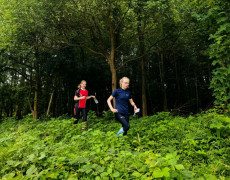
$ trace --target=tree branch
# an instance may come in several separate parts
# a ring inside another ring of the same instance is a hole
[[[115,69],[117,70],[121,69],[123,67],[129,62],[134,61],[141,58],[145,56],[147,54],[144,54],[140,56],[132,59],[130,59],[126,61],[120,66],[117,68]]]
[[[129,1],[129,5],[127,11],[125,12],[120,20],[114,29],[114,33],[116,30],[124,19],[130,8],[131,4],[131,0]]]
[[[14,71],[18,73],[27,80],[30,81],[34,81],[28,78],[26,77],[28,76],[26,76],[22,73],[16,69],[15,69],[11,67],[6,67],[4,68],[3,69],[1,72],[6,72],[4,71],[10,70]]]

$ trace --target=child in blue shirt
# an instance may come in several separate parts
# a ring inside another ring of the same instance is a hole
[[[134,112],[135,111],[138,109],[135,104],[133,100],[130,92],[128,89],[130,81],[129,78],[125,77],[123,77],[120,81],[120,88],[117,89],[113,91],[112,95],[108,98],[107,102],[110,109],[115,115],[116,119],[122,124],[122,128],[118,131],[117,135],[120,135],[122,132],[125,136],[130,127],[129,124],[128,103],[129,105],[129,101],[130,103],[134,108]],[[114,97],[116,101],[116,105],[114,109],[112,105],[111,102],[111,101]]]

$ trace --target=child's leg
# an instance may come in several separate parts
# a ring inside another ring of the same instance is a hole
[[[82,130],[85,130],[87,126],[87,117],[86,108],[82,108],[83,122]]]
[[[125,119],[128,125],[128,129],[130,129],[129,120],[129,115],[128,114],[123,116],[125,116]],[[123,134],[124,135],[122,136],[127,135],[128,130],[124,132]]]
[[[124,135],[126,135],[128,130],[129,130],[130,126],[129,128],[129,121],[127,121],[127,115],[126,115],[119,113],[115,113],[115,116],[118,121],[122,124],[122,128],[118,131],[117,135],[122,134],[120,133],[124,133]]]
[[[76,116],[75,115],[76,121],[75,119],[74,124],[77,124],[80,118],[80,111],[78,107],[75,108]]]

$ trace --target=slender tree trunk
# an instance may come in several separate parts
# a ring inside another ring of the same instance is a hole
[[[17,107],[16,115],[17,119],[22,119],[22,104],[20,102]]]
[[[168,111],[167,105],[167,101],[166,86],[167,84],[166,83],[164,63],[164,53],[163,48],[164,48],[162,44],[160,56],[160,60],[161,76],[162,87],[163,95],[163,109],[164,111]],[[161,32],[163,38],[164,35],[164,29],[162,19],[161,20]]]
[[[55,113],[56,105],[56,96],[53,95],[53,101],[52,99],[53,103],[52,112],[52,117],[55,117]],[[57,94],[57,90],[56,93],[54,94]]]
[[[161,74],[162,82],[163,99],[163,109],[164,111],[168,111],[167,104],[167,96],[166,87],[165,74],[164,61],[164,57],[162,52],[160,55]]]
[[[111,63],[110,64],[110,68],[112,75],[112,93],[117,87],[116,82],[117,84],[117,79],[116,70],[114,64],[114,60],[111,59],[110,61]],[[113,99],[113,104],[115,108],[115,99]]]
[[[51,94],[49,103],[47,111],[46,116],[48,116],[50,112],[50,108],[52,103],[54,91],[51,93]]]
[[[178,67],[177,60],[176,62],[175,56],[174,54],[175,68],[176,75],[177,89],[177,100],[179,105],[181,102],[181,92],[180,81],[178,73],[179,72]]]
[[[73,112],[69,110],[73,108],[71,108],[72,106],[72,100],[71,96],[72,97],[69,89],[68,92],[67,97],[68,95],[67,109],[68,114],[72,114]]]
[[[197,78],[197,74],[195,72],[195,82],[196,96],[196,109],[198,113],[199,103],[198,90],[198,84],[197,80],[198,82]]]
[[[60,102],[59,104],[60,95],[60,91],[61,90],[57,89],[56,94],[57,94],[56,99],[55,112],[55,117],[57,117],[59,112],[59,106]],[[59,84],[60,86],[60,81]]]
[[[146,89],[146,82],[145,65],[145,57],[144,55],[141,59],[141,68],[142,84],[142,114],[143,116],[147,116],[147,106]],[[145,25],[143,25],[144,27],[143,27],[142,26],[142,22],[140,15],[141,8],[139,8],[138,19],[138,27],[137,25],[138,36],[139,42],[140,54],[141,55],[145,54],[144,39],[143,35],[142,34],[141,36],[142,32],[141,28],[145,27]]]
[[[28,102],[30,110],[31,110],[32,116],[34,113],[34,112],[30,102],[30,98],[28,96],[27,98]]]
[[[117,87],[116,82],[117,84],[116,80],[117,82],[117,78],[115,66],[115,36],[112,28],[111,30],[111,34],[110,32],[111,36],[111,46],[110,61],[110,67],[112,75],[112,91],[114,91]]]
[[[24,105],[24,98],[22,97],[20,98],[23,98],[22,101],[21,100],[18,104],[18,106],[16,114],[17,119],[22,119],[22,113]],[[20,85],[21,87],[25,87],[25,83],[26,69],[25,67],[22,67],[22,72],[23,76],[21,77],[20,78]]]
[[[33,117],[34,117],[34,111],[32,105],[30,101],[31,97],[30,99],[31,95],[31,92],[33,88],[33,72],[32,68],[28,69],[30,70],[30,91],[28,96],[27,97],[28,104]]]
[[[113,26],[109,20],[110,27],[110,31],[111,47],[110,55],[107,59],[109,63],[112,76],[112,93],[117,87],[117,77],[115,65],[115,36]],[[115,99],[113,99],[113,104],[115,108]]]
[[[35,88],[34,101],[33,116],[34,119],[38,119],[38,85],[39,87],[38,83],[39,85],[38,79],[39,81],[38,74],[37,70],[36,69],[36,73],[35,77],[36,75],[35,80]]]
[[[147,116],[147,105],[146,90],[146,81],[145,66],[145,61],[144,56],[141,61],[142,77],[142,109],[143,107],[142,111],[142,115],[144,116]]]
[[[117,88],[117,84],[115,83],[117,83],[117,79],[116,70],[114,67],[114,66],[113,64],[111,68],[112,78],[112,91],[113,91]]]
[[[10,112],[9,108],[5,107],[5,116],[8,117],[10,116]]]

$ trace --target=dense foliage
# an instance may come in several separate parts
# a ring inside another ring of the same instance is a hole
[[[21,121],[17,121],[11,118],[4,120],[0,125],[0,178],[5,179],[92,179],[157,179],[197,179],[201,180],[220,179],[230,179],[230,159],[229,155],[230,149],[230,118],[225,115],[218,115],[215,111],[209,112],[187,117],[175,117],[168,113],[159,113],[156,115],[143,118],[131,117],[130,123],[131,127],[127,136],[121,136],[117,137],[116,134],[121,125],[113,120],[113,115],[109,112],[104,112],[104,118],[97,118],[94,111],[89,113],[88,129],[84,131],[81,130],[81,124],[73,125],[74,119],[63,116],[49,121],[43,121],[35,120],[28,116]]]
[[[230,48],[229,50],[230,44],[230,13],[229,8],[230,10],[230,4],[228,3],[219,3],[217,7],[211,11],[213,17],[214,16],[215,16],[217,25],[217,31],[209,37],[215,42],[210,46],[210,56],[213,60],[213,66],[217,66],[216,67],[213,71],[213,77],[211,82],[211,86],[214,90],[213,96],[214,95],[216,99],[215,104],[220,107],[226,111],[229,111],[230,107]]]
[[[44,116],[57,117],[66,113],[73,114],[73,96],[79,82],[83,79],[87,81],[90,94],[97,94],[100,103],[97,107],[91,104],[90,108],[100,113],[107,109],[106,100],[117,85],[118,80],[125,75],[131,79],[130,89],[132,90],[134,100],[141,108],[143,115],[149,115],[163,110],[181,114],[197,113],[216,105],[226,112],[229,110],[229,79],[230,74],[229,67],[229,12],[230,2],[222,0],[207,0],[203,1],[191,0],[118,0],[114,1],[106,0],[67,0],[63,1],[53,0],[0,0],[0,118],[13,116],[19,119],[31,112],[35,119]]]

